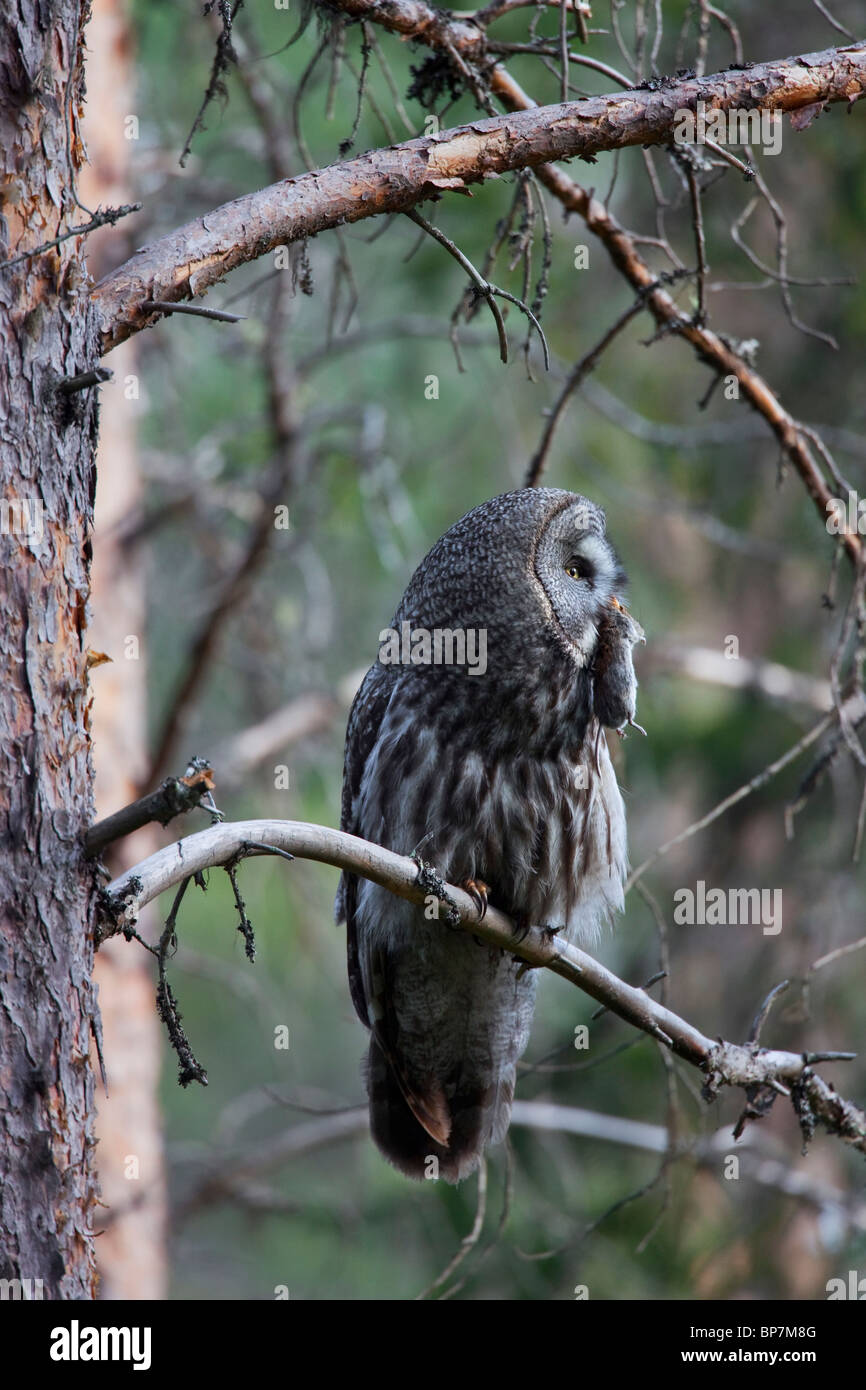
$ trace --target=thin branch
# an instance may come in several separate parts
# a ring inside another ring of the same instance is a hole
[[[838,727],[828,741],[826,746],[801,781],[794,797],[785,808],[785,822],[787,839],[792,839],[794,834],[794,822],[796,817],[806,804],[845,745],[845,740],[842,728]],[[866,699],[861,691],[845,701],[849,706],[848,716],[850,725],[855,729],[866,719]]]
[[[489,51],[505,55],[512,54],[564,57],[569,62],[594,70],[616,82],[624,89],[633,89],[633,82],[623,74],[608,64],[583,54],[574,53],[566,50],[565,54],[542,41],[534,43],[506,42],[492,42],[488,44]],[[563,95],[560,100],[567,101],[568,97]]]
[[[142,307],[148,313],[160,312],[167,315],[178,313],[210,319],[221,322],[236,323],[244,320],[246,316],[196,305],[184,304],[167,301],[151,300],[143,302]]]
[[[856,41],[856,36],[842,24],[836,20],[821,0],[812,0],[815,7],[835,30],[851,41]]]
[[[119,219],[140,210],[143,204],[137,203],[130,205],[125,205],[96,212],[87,223],[82,223],[35,247],[9,260],[0,263],[0,272],[10,269],[27,260],[44,253],[71,238],[85,235],[96,229],[105,225],[114,226]]]
[[[357,76],[357,98],[356,109],[352,127],[349,135],[340,143],[339,150],[340,157],[344,158],[354,146],[361,120],[365,98],[368,94],[368,76],[372,47],[369,42],[366,23],[362,22],[361,26],[363,39],[361,48],[362,58],[362,64],[360,72]],[[384,121],[387,137],[393,140],[393,135],[387,130],[387,125]]]
[[[838,349],[838,344],[831,335],[812,328],[799,319],[793,306],[790,290],[791,284],[814,285],[845,283],[845,280],[818,277],[811,280],[789,276],[787,266],[787,221],[783,211],[759,171],[754,170],[753,175],[755,184],[771,213],[776,230],[776,249],[778,272],[767,266],[745,243],[738,233],[753,210],[757,200],[752,200],[741,215],[734,223],[731,230],[732,238],[756,268],[778,282],[785,310],[791,324],[800,331],[825,343],[834,349]]]
[[[541,341],[546,369],[549,368],[549,351],[544,333],[536,316],[524,300],[487,280],[449,238],[414,209],[408,211],[406,215],[447,250],[458,262],[467,273],[480,294],[488,304],[496,324],[500,350],[500,361],[508,363],[508,342],[503,318],[496,300],[497,296],[515,304],[526,316],[539,335]]]
[[[560,84],[560,102],[567,103],[569,94],[568,75],[569,52],[568,37],[568,16],[566,6],[563,2],[559,9],[559,54],[561,75]]]
[[[744,52],[741,37],[737,25],[726,13],[709,4],[708,12],[727,31],[733,47],[735,65],[743,64]]]
[[[826,954],[812,963],[809,970],[809,975],[851,953],[866,947],[866,935],[853,942],[849,943]]]
[[[409,116],[403,103],[397,83],[390,65],[382,50],[374,30],[370,28],[367,37],[389,90],[397,114],[406,129],[410,134],[414,134],[416,128]]]
[[[538,487],[555,431],[564,414],[570,398],[593,369],[608,346],[638,313],[646,307],[645,297],[640,297],[624,311],[598,342],[575,365],[570,372],[555,404],[549,413],[540,443],[528,466],[523,486]]]
[[[729,809],[763,786],[800,755],[804,750],[818,739],[834,722],[835,714],[831,712],[821,719],[792,748],[719,803],[708,813],[656,849],[639,867],[632,871],[626,883],[626,892],[633,887],[650,867],[671,850],[704,829],[718,819]]]
[[[456,1253],[439,1275],[423,1290],[416,1297],[416,1301],[425,1301],[430,1294],[441,1288],[466,1259],[479,1242],[486,1213],[487,1191],[487,1161],[483,1158],[478,1171],[477,1202],[475,1216],[471,1230],[463,1239]]]
[[[196,1059],[182,1026],[182,1017],[177,1002],[166,975],[166,963],[169,956],[176,948],[176,921],[183,898],[193,876],[182,878],[157,948],[146,948],[157,957],[159,978],[156,1000],[158,1015],[166,1027],[170,1043],[177,1055],[179,1068],[178,1081],[183,1088],[195,1081],[205,1087],[208,1083],[207,1074]]]
[[[709,269],[706,257],[706,246],[700,188],[697,174],[693,164],[689,162],[686,168],[686,174],[692,207],[693,223],[697,255],[697,273],[696,277],[697,293],[697,304],[695,312],[695,320],[700,326],[706,323],[706,310],[705,293],[706,277]]]
[[[508,362],[508,341],[502,314],[496,302],[493,288],[452,240],[415,210],[409,210],[406,215],[449,252],[465,271],[489,306],[495,322],[499,341],[500,359],[504,364]]]

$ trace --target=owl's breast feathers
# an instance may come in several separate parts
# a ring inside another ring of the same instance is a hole
[[[572,938],[593,942],[604,920],[621,905],[626,850],[624,812],[605,745],[596,766],[589,675],[556,696],[547,690],[534,711],[536,737],[528,736],[528,710],[517,727],[512,702],[497,719],[495,704],[480,701],[474,720],[456,695],[443,701],[446,685],[390,677],[374,666],[365,681],[349,723],[355,734],[346,763],[343,828],[404,855],[417,850],[448,881],[484,880],[492,904],[522,921],[565,927]],[[346,922],[350,991],[358,1016],[372,1034],[367,1075],[373,1134],[386,1156],[410,1176],[423,1176],[433,1158],[443,1176],[454,1182],[476,1168],[484,1148],[507,1131],[517,1062],[528,1041],[536,982],[531,971],[518,978],[519,964],[435,919],[436,903],[417,908],[365,880],[345,874],[337,909]],[[538,729],[549,731],[541,754]]]

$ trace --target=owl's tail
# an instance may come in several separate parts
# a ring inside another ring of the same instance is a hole
[[[405,1081],[397,1075],[374,1037],[370,1044],[367,1073],[372,1138],[385,1158],[403,1174],[417,1180],[441,1178],[455,1184],[473,1173],[479,1166],[487,1144],[500,1142],[509,1127],[515,1082],[515,1068],[509,1067],[493,1083],[461,1074],[453,1087],[431,1080],[424,1089],[416,1085],[408,1099]]]

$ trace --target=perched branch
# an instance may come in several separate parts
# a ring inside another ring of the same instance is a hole
[[[461,888],[441,882],[432,870],[411,859],[340,831],[301,822],[262,820],[218,825],[162,849],[109,884],[101,895],[101,940],[118,933],[132,935],[141,908],[167,889],[214,866],[234,865],[246,856],[274,853],[327,863],[362,876],[409,901],[422,904],[435,897],[448,904],[448,922],[525,961],[528,968],[544,966],[590,995],[612,1012],[653,1037],[705,1074],[704,1097],[711,1101],[725,1085],[745,1088],[749,1100],[748,1116],[764,1114],[778,1093],[790,1098],[807,1140],[819,1122],[830,1132],[866,1153],[866,1114],[837,1094],[812,1068],[820,1057],[712,1040],[642,990],[625,983],[589,955],[560,938],[551,928],[533,927],[522,934],[504,914],[489,906],[481,921],[475,900]]]
[[[572,103],[522,109],[362,155],[356,159],[284,180],[225,204],[144,248],[99,283],[91,293],[103,323],[103,349],[107,351],[147,325],[146,301],[179,302],[202,294],[236,267],[270,252],[276,247],[382,213],[405,212],[423,200],[513,170],[548,165],[550,160],[593,157],[603,150],[671,143],[676,112],[695,108],[699,99],[722,111],[743,106],[791,112],[816,102],[855,102],[866,90],[866,46],[852,46],[717,74],[703,79],[685,77],[650,88],[623,91]],[[447,12],[413,4],[416,29],[423,9],[429,17],[422,36],[429,40],[429,25],[449,26]],[[363,4],[360,9],[377,21],[376,4]],[[442,43],[454,48],[454,30],[449,28]],[[354,13],[352,4],[343,4],[343,12]],[[386,7],[393,17],[400,3]]]

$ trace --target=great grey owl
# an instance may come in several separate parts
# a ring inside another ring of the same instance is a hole
[[[488,900],[520,923],[562,928],[574,942],[592,944],[612,910],[621,909],[627,860],[625,815],[602,726],[620,729],[635,718],[632,647],[644,634],[617,599],[626,578],[605,533],[605,515],[592,501],[567,491],[541,487],[498,495],[467,513],[434,546],[412,576],[390,628],[380,634],[380,653],[355,698],[347,729],[341,828],[404,855],[417,854],[447,881],[467,885],[483,909]],[[344,872],[337,897],[337,917],[347,923],[349,983],[356,1012],[371,1033],[367,1074],[372,1135],[385,1158],[410,1177],[439,1176],[455,1183],[477,1168],[487,1144],[501,1141],[509,1125],[518,1059],[527,1045],[534,1007],[535,973],[516,960],[356,875]]]

